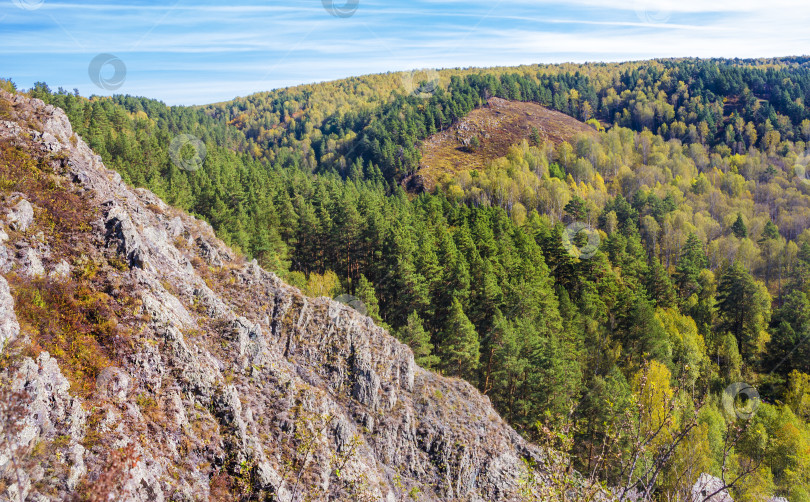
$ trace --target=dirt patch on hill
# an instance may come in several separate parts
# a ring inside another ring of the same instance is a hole
[[[485,106],[474,110],[466,117],[446,130],[435,134],[424,141],[421,149],[422,159],[419,170],[404,180],[405,187],[411,191],[431,190],[443,174],[455,174],[467,170],[484,168],[489,161],[506,155],[510,146],[532,137],[533,128],[537,129],[541,140],[559,143],[572,140],[576,135],[583,133],[595,133],[593,128],[569,116],[534,103],[510,101],[499,98],[491,98]]]

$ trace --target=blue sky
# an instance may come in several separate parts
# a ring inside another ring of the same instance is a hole
[[[607,61],[683,56],[761,57],[810,54],[810,4],[805,0],[679,0],[570,0],[566,2],[539,0],[411,0],[407,1],[355,0],[355,8],[344,0],[334,0],[337,11],[349,11],[346,17],[332,15],[321,0],[238,0],[228,5],[199,0],[73,2],[62,0],[0,0],[0,75],[27,89],[36,81],[45,81],[53,88],[79,89],[83,95],[112,93],[94,83],[87,70],[93,58],[102,53],[114,55],[127,66],[124,82],[115,92],[152,97],[173,104],[204,104],[285,86],[371,73],[433,67],[462,67],[564,62]],[[101,66],[102,78],[111,78],[114,66]]]

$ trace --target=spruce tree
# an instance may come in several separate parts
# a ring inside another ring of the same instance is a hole
[[[779,238],[780,234],[777,226],[772,221],[768,220],[763,230],[762,235],[759,241],[760,243],[769,240],[774,240]]]
[[[738,213],[737,218],[731,227],[731,230],[735,237],[741,239],[747,237],[748,231],[740,213]]]

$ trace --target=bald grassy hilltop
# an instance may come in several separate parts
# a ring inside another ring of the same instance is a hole
[[[493,96],[481,107],[474,110],[468,115],[447,129],[432,135],[423,142],[420,149],[421,158],[418,170],[402,182],[408,189],[432,191],[440,179],[447,180],[465,171],[482,170],[493,161],[506,156],[510,147],[525,140],[535,145],[547,144],[556,146],[564,142],[575,143],[578,135],[595,135],[595,129],[567,115],[530,102],[509,101]]]

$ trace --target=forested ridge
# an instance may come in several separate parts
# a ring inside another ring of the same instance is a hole
[[[28,92],[65,110],[77,133],[130,183],[151,189],[168,202],[207,219],[223,239],[312,295],[357,296],[368,314],[411,346],[421,365],[468,380],[488,395],[501,414],[528,438],[560,449],[587,481],[650,494],[656,501],[685,495],[702,472],[725,478],[736,500],[757,500],[776,494],[793,501],[810,500],[810,299],[810,175],[806,174],[810,141],[810,57],[769,60],[683,60],[440,71],[438,82],[417,82],[418,92],[402,84],[403,75],[387,74],[285,89],[200,108],[170,107],[141,97],[86,98],[39,84]],[[484,169],[445,179],[435,193],[407,194],[398,182],[419,167],[419,142],[493,97],[539,103],[592,124],[599,132],[556,147],[529,137]],[[180,132],[203,139],[208,153],[199,170],[181,170],[170,160],[170,141]],[[752,414],[736,412],[753,406],[722,402],[723,391],[738,381],[756,387],[763,401]],[[598,249],[584,247],[589,236]]]

